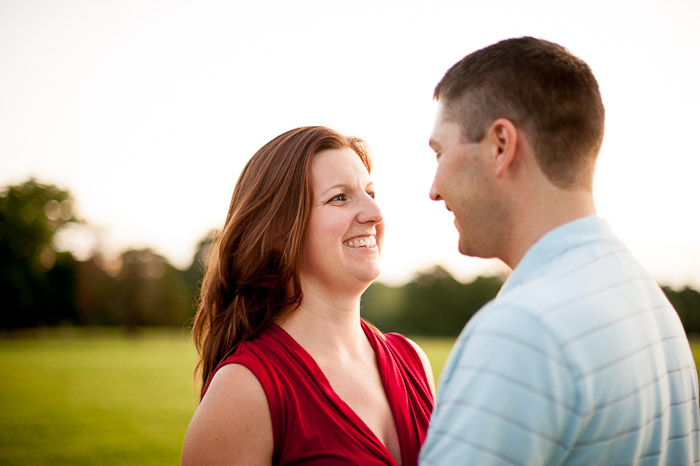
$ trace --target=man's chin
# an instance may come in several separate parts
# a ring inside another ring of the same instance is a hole
[[[489,258],[492,256],[487,257],[486,255],[480,253],[472,246],[461,241],[460,241],[458,245],[458,249],[461,255],[470,257],[484,259]]]

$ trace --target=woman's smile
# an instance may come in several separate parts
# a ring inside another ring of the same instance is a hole
[[[343,245],[348,247],[355,248],[372,248],[370,249],[376,248],[377,243],[375,235],[369,235],[367,236],[359,236],[348,240],[343,242]]]

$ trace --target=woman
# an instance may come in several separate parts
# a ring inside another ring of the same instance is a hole
[[[202,285],[202,296],[192,332],[200,355],[202,398],[189,427],[183,447],[182,464],[414,465],[426,431],[434,394],[432,370],[424,353],[413,343],[398,334],[383,335],[360,319],[360,296],[379,274],[379,260],[384,228],[370,177],[371,163],[363,142],[323,127],[303,127],[284,133],[263,146],[251,159],[237,181],[225,226]]]

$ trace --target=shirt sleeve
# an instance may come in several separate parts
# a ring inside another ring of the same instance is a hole
[[[420,455],[420,465],[493,465],[558,464],[567,454],[567,445],[576,432],[578,420],[576,384],[559,343],[541,320],[524,310],[492,305],[478,313],[459,337],[443,372],[438,390],[437,405],[433,413],[427,438]]]

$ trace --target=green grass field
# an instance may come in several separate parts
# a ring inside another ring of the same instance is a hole
[[[67,464],[153,464],[178,464],[181,445],[187,425],[196,405],[192,376],[195,354],[188,337],[170,332],[150,332],[139,337],[126,338],[120,333],[87,331],[71,336],[52,335],[41,338],[0,339],[0,464]]]
[[[196,354],[187,333],[149,330],[137,336],[126,337],[117,331],[92,329],[64,330],[57,329],[42,335],[18,336],[0,339],[0,464],[25,465],[47,464],[56,465],[121,465],[125,464],[156,465],[179,464],[181,445],[197,400],[192,374]],[[452,345],[452,339],[416,337],[417,341],[430,357],[437,380]],[[700,357],[700,338],[691,342],[697,363]]]

